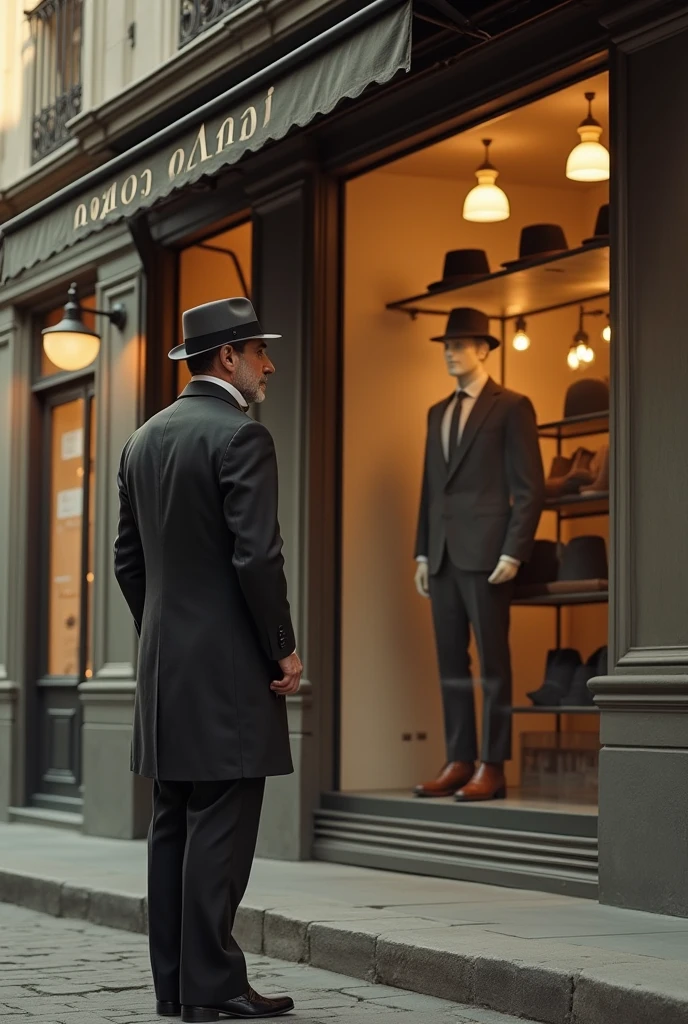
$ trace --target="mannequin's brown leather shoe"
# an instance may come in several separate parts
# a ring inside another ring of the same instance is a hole
[[[460,802],[479,801],[504,798],[506,794],[506,781],[502,764],[481,763],[470,781],[455,794],[455,799]]]
[[[473,775],[475,766],[473,762],[448,762],[434,780],[416,786],[414,791],[416,796],[437,798],[451,796],[469,781]]]

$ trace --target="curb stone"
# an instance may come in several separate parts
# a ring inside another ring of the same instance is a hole
[[[425,995],[550,1024],[686,1024],[688,1020],[688,974],[683,963],[601,949],[585,950],[578,946],[559,946],[556,951],[541,942],[442,925],[423,919],[403,919],[376,908],[357,908],[330,900],[315,901],[260,894],[241,905],[234,933],[247,952],[266,955]],[[145,935],[147,928],[147,908],[144,896],[76,886],[56,879],[0,869],[0,901],[57,916]]]

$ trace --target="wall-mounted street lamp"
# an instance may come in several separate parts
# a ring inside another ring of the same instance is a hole
[[[100,335],[85,326],[82,319],[82,313],[87,312],[108,317],[113,325],[122,331],[126,324],[127,317],[125,305],[116,302],[110,310],[90,309],[80,306],[77,296],[77,285],[72,283],[68,291],[68,298],[63,311],[63,316],[59,323],[42,331],[44,351],[52,363],[60,369],[67,371],[75,371],[83,369],[91,364],[97,356],[100,348]]]

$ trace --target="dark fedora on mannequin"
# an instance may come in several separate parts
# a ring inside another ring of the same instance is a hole
[[[538,260],[554,256],[567,251],[569,247],[562,227],[555,224],[536,224],[525,226],[521,232],[518,259],[505,262],[502,266],[509,269]]]
[[[491,271],[485,251],[480,249],[460,249],[451,251],[445,254],[442,279],[428,285],[428,290],[431,291],[447,287],[461,285],[471,280],[489,275]]]
[[[568,418],[609,412],[609,387],[606,381],[594,378],[583,378],[570,385],[566,392],[564,408],[564,418]]]
[[[583,240],[583,245],[588,245],[592,243],[609,242],[609,205],[608,203],[601,206],[598,212],[593,236]]]
[[[242,342],[253,339],[276,339],[282,335],[264,333],[255,313],[252,303],[247,298],[237,297],[214,301],[189,309],[183,313],[183,333],[184,343],[173,348],[168,354],[170,359],[183,360],[212,350],[227,344]]]
[[[485,340],[492,351],[500,345],[500,341],[489,333],[489,318],[481,311],[466,307],[451,310],[447,323],[446,329],[443,335],[433,337],[429,340],[443,342],[450,340],[469,339]]]

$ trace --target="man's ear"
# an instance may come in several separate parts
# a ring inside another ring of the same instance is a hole
[[[481,342],[479,346],[478,354],[479,358],[482,362],[486,361],[490,353],[489,343],[485,342]]]

